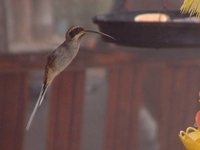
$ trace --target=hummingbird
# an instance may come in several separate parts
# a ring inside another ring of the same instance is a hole
[[[53,50],[47,58],[47,62],[46,62],[44,74],[43,85],[42,85],[38,99],[33,110],[26,126],[26,130],[29,130],[30,127],[34,117],[38,109],[41,105],[48,88],[51,84],[55,77],[58,75],[70,64],[77,54],[79,50],[80,46],[81,39],[85,34],[90,33],[94,33],[99,34],[112,39],[115,40],[113,37],[105,33],[97,31],[90,30],[86,30],[83,28],[79,26],[71,26],[67,31],[65,35],[65,41],[54,50]]]

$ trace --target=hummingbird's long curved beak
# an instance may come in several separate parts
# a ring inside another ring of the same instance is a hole
[[[88,30],[84,30],[85,33],[94,33],[102,35],[109,38],[113,40],[117,40],[115,38],[105,33],[98,31]]]

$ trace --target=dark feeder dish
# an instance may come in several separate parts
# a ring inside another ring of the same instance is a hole
[[[103,32],[108,34],[116,38],[116,41],[103,37],[104,41],[115,43],[120,45],[136,47],[153,48],[185,48],[189,47],[191,48],[200,47],[200,22],[175,22],[171,21],[165,22],[135,22],[134,19],[136,15],[147,13],[157,13],[154,11],[132,11],[134,12],[117,13],[105,15],[100,15],[93,18],[93,22],[98,25],[99,29]],[[157,12],[160,13],[164,13],[170,16],[171,20],[176,19],[182,19],[190,16],[181,14],[180,11],[168,11],[166,12]]]

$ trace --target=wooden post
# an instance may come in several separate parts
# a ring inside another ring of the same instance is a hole
[[[13,40],[19,42],[26,42],[31,41],[32,33],[32,18],[31,16],[32,10],[31,6],[32,0],[10,0],[13,2],[9,3],[12,5],[11,8],[13,15],[12,14],[13,25],[13,29],[14,33],[13,36]]]
[[[107,117],[105,135],[105,150],[110,150],[117,149],[115,150],[128,149],[137,149],[138,145],[138,113],[140,105],[141,97],[141,90],[140,86],[143,75],[142,71],[136,74],[135,69],[133,65],[128,65],[121,68],[112,68],[109,72],[108,82],[109,86],[109,90],[107,110]]]
[[[51,104],[49,128],[48,145],[48,150],[61,150],[65,149],[70,150],[79,150],[80,148],[81,132],[82,125],[83,109],[83,104],[85,85],[84,83],[85,79],[85,71],[68,71],[70,72],[65,72],[60,75],[55,81],[52,86],[52,95]]]
[[[34,39],[37,40],[46,39],[50,39],[52,35],[53,29],[53,16],[51,0],[34,0],[33,5],[33,11],[34,13],[32,15],[33,21],[34,27],[33,25]]]
[[[5,7],[4,0],[0,0],[0,40],[1,38],[0,43],[0,53],[4,53],[8,51],[8,47],[7,43],[8,45],[7,39],[7,35],[6,20]]]
[[[28,93],[27,74],[22,72],[1,72],[0,75],[0,128],[0,149],[3,150],[21,150],[22,148],[23,140],[24,126],[25,118],[26,106],[26,102],[28,98]]]

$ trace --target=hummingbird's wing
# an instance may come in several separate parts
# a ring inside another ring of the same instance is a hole
[[[51,83],[53,79],[52,70],[53,67],[54,69],[54,64],[56,57],[56,55],[54,53],[57,51],[53,51],[51,54],[51,55],[48,56],[47,61],[45,68],[44,79],[42,89],[41,88],[39,99],[38,97],[39,102],[39,106],[41,106],[42,103],[45,95],[49,86]]]
[[[46,71],[47,67],[52,68],[54,64],[55,60],[57,57],[58,50],[54,50],[47,58],[47,62],[45,68]]]

